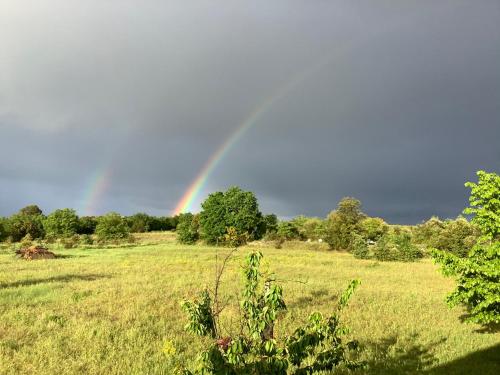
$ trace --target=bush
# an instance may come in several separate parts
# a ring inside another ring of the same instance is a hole
[[[29,234],[33,239],[40,239],[44,237],[45,233],[44,234],[43,221],[44,217],[40,214],[27,214],[23,213],[22,209],[20,212],[10,217],[8,223],[8,227],[9,233],[15,243],[20,240],[24,237]],[[31,212],[30,210],[24,212]]]
[[[190,213],[186,213],[179,215],[179,218],[176,232],[177,234],[178,241],[183,244],[192,244],[196,243],[199,238],[199,219],[198,215],[194,215]]]
[[[60,209],[56,210],[47,216],[43,222],[44,227],[46,235],[52,236],[57,238],[70,237],[76,234],[78,230],[79,226],[79,219],[75,211],[76,210],[69,209]]]
[[[8,226],[8,219],[3,217],[0,217],[0,242],[4,241],[9,237]]]
[[[354,234],[360,232],[359,225],[360,221],[366,217],[361,210],[361,202],[355,198],[345,197],[339,203],[337,209],[329,214],[325,226],[325,239],[331,249],[340,250],[352,250]]]
[[[460,304],[466,305],[469,315],[465,321],[485,324],[500,323],[500,184],[500,176],[495,173],[487,173],[483,171],[478,171],[478,183],[467,182],[466,186],[471,188],[471,194],[469,199],[470,207],[465,209],[464,213],[473,215],[472,223],[479,227],[482,237],[471,250],[466,258],[460,258],[448,252],[435,250],[433,256],[436,262],[441,264],[443,273],[449,276],[455,276],[457,281],[457,288],[446,298],[451,307]]]
[[[300,235],[297,228],[293,222],[282,221],[278,223],[277,235],[278,239],[287,240],[291,240],[300,239]]]
[[[219,322],[222,309],[220,305],[221,300],[218,294],[220,277],[231,254],[226,257],[222,267],[218,268],[216,282],[213,291],[203,290],[195,301],[184,301],[182,307],[188,317],[187,330],[197,335],[206,337],[206,349],[200,356],[201,361],[199,370],[192,371],[185,369],[183,374],[273,374],[277,375],[325,373],[343,365],[351,369],[362,367],[362,363],[352,361],[347,357],[350,351],[355,350],[358,346],[356,341],[343,342],[343,337],[349,330],[341,324],[340,315],[360,282],[354,279],[340,296],[337,307],[331,315],[325,317],[319,312],[312,312],[307,323],[299,327],[288,337],[279,338],[275,336],[274,327],[286,309],[282,287],[274,283],[274,278],[262,274],[259,268],[263,255],[259,252],[251,252],[246,259],[246,264],[243,271],[245,283],[239,310],[240,312],[238,328],[233,332],[222,331]]]
[[[77,233],[79,234],[86,235],[90,235],[94,234],[97,226],[97,220],[95,217],[91,216],[86,216],[79,218],[78,230]]]
[[[440,250],[444,250],[461,257],[465,257],[477,242],[480,236],[480,232],[478,227],[470,223],[464,217],[459,217],[455,220],[448,220],[444,222],[444,227],[437,236],[432,246]]]
[[[76,234],[72,235],[74,236],[69,237],[65,237],[61,238],[61,243],[65,249],[70,249],[74,248],[78,246],[80,242],[80,239],[78,235]]]
[[[99,242],[104,242],[110,241],[115,242],[127,241],[130,235],[130,231],[128,226],[125,220],[118,213],[112,212],[98,218],[98,223],[96,227],[95,233]]]
[[[369,259],[369,251],[368,246],[366,241],[363,237],[359,235],[355,235],[354,237],[353,244],[353,253],[354,257],[361,259]]]
[[[367,217],[359,222],[360,233],[365,239],[376,242],[377,240],[389,231],[389,226],[383,219],[375,217]]]
[[[404,261],[406,262],[415,261],[423,257],[423,253],[412,241],[411,235],[406,232],[402,231],[398,233],[383,235],[375,245],[374,254],[375,259],[382,261]]]
[[[131,216],[126,219],[131,232],[134,233],[141,233],[148,232],[150,228],[150,224],[151,220],[150,216],[144,213],[138,213]]]

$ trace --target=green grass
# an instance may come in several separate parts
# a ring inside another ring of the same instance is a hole
[[[200,340],[183,331],[185,320],[178,303],[213,281],[215,248],[177,245],[169,236],[151,235],[140,237],[140,246],[119,248],[56,250],[65,257],[53,260],[27,261],[17,259],[5,250],[0,253],[0,374],[173,374],[174,360],[162,352],[164,341],[171,340],[176,348],[178,361],[192,362],[201,346]],[[263,246],[266,266],[275,273],[284,287],[288,311],[275,329],[279,336],[289,331],[316,309],[326,313],[335,305],[335,298],[353,277],[361,279],[362,283],[344,314],[345,321],[352,329],[352,336],[359,340],[364,348],[362,356],[369,361],[369,368],[360,373],[381,374],[499,374],[500,333],[482,332],[480,326],[460,323],[461,309],[448,309],[444,301],[445,296],[453,287],[453,280],[443,278],[429,260],[413,263],[380,263],[355,259],[349,254],[324,251],[307,244],[295,245],[278,250]],[[236,296],[240,285],[239,267],[250,248],[261,248],[254,244],[238,251],[223,279],[223,293]]]

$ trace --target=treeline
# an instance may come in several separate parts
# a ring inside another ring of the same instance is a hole
[[[21,209],[15,214],[9,217],[0,217],[0,241],[18,242],[24,240],[44,240],[51,242],[60,239],[77,241],[79,235],[84,242],[89,242],[94,234],[99,241],[110,240],[130,239],[130,233],[174,230],[178,222],[178,217],[163,217],[151,216],[144,213],[138,213],[131,216],[122,216],[117,213],[113,212],[100,216],[85,216],[79,217],[72,208],[58,209],[46,216],[37,205],[30,205]]]
[[[326,242],[331,250],[340,250],[352,252],[358,258],[372,258],[383,261],[397,260],[404,261],[412,261],[423,257],[429,249],[437,248],[464,258],[477,241],[480,235],[479,229],[463,217],[443,221],[435,217],[415,226],[390,225],[379,217],[370,217],[362,211],[360,201],[351,197],[344,197],[325,219],[300,216],[288,221],[280,221],[274,214],[264,215],[260,212],[255,194],[244,191],[237,187],[233,187],[226,191],[210,194],[202,205],[202,211],[198,214],[187,213],[180,215],[177,229],[179,242],[186,244],[192,244],[200,240],[212,245],[232,245],[262,239],[275,242],[276,248],[281,248],[284,242],[293,240],[313,242]]]

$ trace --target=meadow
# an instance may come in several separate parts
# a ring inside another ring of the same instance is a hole
[[[198,245],[192,246],[178,244],[172,233],[149,233],[139,235],[137,244],[118,247],[54,249],[60,257],[53,260],[26,261],[15,258],[9,249],[0,250],[0,374],[172,374],[179,363],[191,364],[202,347],[200,339],[184,331],[185,317],[179,305],[183,298],[192,298],[202,287],[213,284],[216,253],[225,254],[228,249]],[[449,309],[444,300],[446,294],[454,288],[454,280],[443,277],[428,258],[414,263],[384,262],[356,259],[349,253],[330,251],[316,243],[295,242],[285,243],[281,250],[257,241],[239,249],[231,260],[223,277],[222,294],[237,297],[241,278],[240,267],[244,257],[252,249],[260,249],[264,254],[265,268],[275,273],[283,287],[288,309],[276,329],[278,335],[289,333],[313,311],[327,312],[334,308],[336,298],[351,279],[360,279],[361,283],[343,317],[351,331],[351,336],[359,340],[363,349],[360,356],[368,362],[368,368],[357,373],[378,374],[500,374],[500,333],[483,330],[482,326],[462,323],[460,319],[464,312],[461,308]],[[163,350],[166,341],[175,347],[175,355],[166,355]],[[229,308],[228,328],[233,324]]]

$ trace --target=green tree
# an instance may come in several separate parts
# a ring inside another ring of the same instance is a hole
[[[276,233],[278,228],[278,219],[276,215],[274,214],[269,214],[264,216],[263,220],[265,224],[265,233]]]
[[[184,213],[179,216],[178,224],[176,230],[178,241],[183,244],[194,244],[199,238],[199,216],[191,213]]]
[[[95,233],[95,230],[97,226],[97,220],[95,217],[91,216],[85,216],[79,218],[78,230],[78,234],[91,235]]]
[[[367,217],[359,222],[360,233],[365,239],[373,241],[377,241],[381,237],[389,231],[389,226],[383,219],[376,217]]]
[[[465,209],[464,213],[473,215],[472,223],[477,225],[481,231],[482,237],[472,249],[466,258],[461,258],[448,252],[436,250],[433,251],[433,256],[436,262],[440,264],[445,275],[454,276],[457,282],[457,288],[446,298],[451,307],[461,303],[467,307],[469,314],[466,320],[470,322],[474,322],[483,324],[500,323],[500,242],[499,238],[500,228],[500,178],[499,174],[478,171],[478,183],[467,182],[466,186],[471,188],[470,207]]]
[[[111,212],[107,214],[98,218],[98,223],[96,227],[95,233],[99,241],[122,241],[128,239],[130,235],[130,231],[125,219],[119,214],[115,212]]]
[[[9,237],[8,224],[8,219],[4,217],[0,217],[0,241],[4,241],[5,240]]]
[[[38,239],[43,238],[45,234],[43,226],[43,220],[44,218],[41,210],[35,205],[31,205],[23,208],[16,214],[12,215],[9,219],[8,224],[9,233],[13,241],[19,241],[23,238],[28,235],[33,239]]]
[[[131,232],[136,233],[142,233],[147,232],[149,231],[151,219],[150,216],[144,213],[137,213],[133,215],[128,217],[127,218],[127,222],[129,226]]]
[[[43,222],[44,227],[46,235],[56,237],[70,237],[76,234],[78,230],[79,224],[79,219],[75,211],[76,210],[65,208],[67,209],[60,209],[56,210],[47,216]]]
[[[202,203],[202,210],[200,214],[200,225],[202,238],[209,244],[215,244],[223,242],[228,228],[232,227],[239,236],[247,234],[249,240],[260,238],[263,218],[258,206],[257,199],[253,193],[244,191],[237,187],[231,187],[225,192],[218,192],[210,194],[208,198]]]
[[[336,210],[331,212],[328,217],[325,227],[325,241],[329,244],[330,248],[338,250],[352,250],[354,235],[360,231],[359,226],[360,221],[366,217],[361,210],[361,202],[355,198],[345,197],[339,203]]]
[[[432,245],[439,250],[444,250],[461,257],[466,257],[470,250],[478,241],[480,236],[480,232],[478,227],[468,221],[463,217],[459,217],[454,220],[446,220],[444,223],[444,228],[442,228],[433,241]]]
[[[278,225],[277,233],[278,237],[284,240],[293,240],[300,239],[300,234],[295,224],[291,221],[280,221]]]

